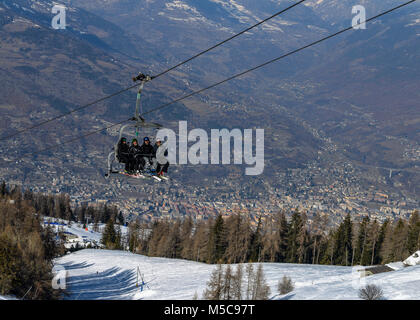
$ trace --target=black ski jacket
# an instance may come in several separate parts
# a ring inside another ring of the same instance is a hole
[[[121,158],[121,156],[127,156],[129,155],[130,147],[127,143],[123,144],[124,143],[119,142],[118,146],[117,153],[118,158]]]
[[[152,156],[151,157],[155,156],[155,151],[153,146],[149,143],[149,145],[146,145],[144,142],[140,148],[140,153],[145,156],[148,155]]]
[[[134,146],[133,144],[129,149],[129,153],[131,156],[135,156],[137,154],[142,153],[141,151],[141,147],[138,145]]]

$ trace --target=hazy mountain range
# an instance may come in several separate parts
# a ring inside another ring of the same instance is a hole
[[[414,192],[419,179],[420,149],[420,76],[420,4],[417,2],[368,24],[367,29],[349,32],[252,73],[148,116],[174,129],[178,120],[188,120],[192,126],[204,128],[265,128],[267,168],[264,177],[269,179],[272,171],[282,171],[288,168],[303,168],[309,163],[315,163],[321,167],[351,163],[361,170],[377,170],[378,174],[385,175],[387,170],[364,167],[371,166],[408,169],[394,178],[402,183],[401,188]],[[53,0],[0,0],[0,132],[3,136],[131,85],[130,77],[140,71],[156,74],[177,63],[290,5],[293,1],[219,0],[88,0],[61,0],[67,7],[67,30],[51,30]],[[301,5],[211,52],[148,84],[144,97],[144,109],[149,109],[300,47],[351,25],[353,5],[362,4],[366,6],[368,18],[404,2],[391,0],[354,1],[346,0],[316,0]],[[27,152],[35,151],[131,116],[135,97],[134,90],[0,144],[3,158],[14,159]],[[56,150],[53,160],[64,166],[73,166],[75,161],[63,155],[70,152],[81,162],[88,153],[94,167],[103,169],[107,153],[116,138],[101,134]],[[44,156],[29,157],[25,166],[10,168],[7,173],[23,174],[28,180],[37,161],[46,160]],[[201,175],[224,175],[227,169],[205,168]],[[9,168],[13,162],[4,162]]]

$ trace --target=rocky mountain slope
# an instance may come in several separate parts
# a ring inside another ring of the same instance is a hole
[[[419,62],[420,7],[418,2],[368,25],[368,30],[352,31],[265,68],[153,114],[153,118],[175,129],[177,120],[188,120],[191,126],[206,128],[244,128],[263,127],[266,131],[266,169],[264,177],[255,177],[255,182],[273,178],[273,172],[282,172],[289,168],[304,168],[310,163],[327,168],[349,162],[361,171],[355,178],[388,174],[387,170],[373,167],[403,168],[411,171],[397,173],[396,180],[385,182],[383,187],[402,189],[415,194],[420,175],[411,172],[419,169],[419,142]],[[138,1],[130,0],[62,0],[68,8],[68,29],[54,31],[50,28],[52,0],[2,0],[0,4],[0,76],[1,136],[5,135],[129,86],[130,76],[140,70],[155,74],[293,3],[289,1],[213,0]],[[149,85],[143,98],[146,110],[309,43],[349,25],[352,18],[351,11],[354,1],[337,1],[317,0],[299,6],[179,69]],[[0,145],[4,170],[2,176],[11,175],[18,180],[36,181],[37,164],[53,160],[57,171],[86,171],[89,180],[101,179],[104,160],[115,138],[102,134],[59,149],[54,153],[25,158],[22,165],[12,167],[10,163],[25,154],[120,120],[132,114],[134,91],[119,96]],[[360,1],[366,6],[368,18],[396,5],[401,1]],[[192,170],[206,176],[223,176],[231,172],[243,175],[243,169],[206,167]],[[177,177],[200,185],[202,178],[192,179],[181,172]],[[368,185],[379,182],[368,179],[359,183]]]

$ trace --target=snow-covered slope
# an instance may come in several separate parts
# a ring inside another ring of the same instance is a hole
[[[404,261],[403,263],[406,265],[414,266],[415,265],[420,265],[420,250],[416,252]]]
[[[91,240],[100,241],[101,237],[101,232],[97,232],[93,231],[93,225],[89,224],[85,230],[80,224],[78,224],[73,222],[69,228],[68,222],[60,219],[57,219],[46,217],[43,225],[47,226],[48,225],[52,227],[55,232],[59,231],[67,232],[72,234],[80,238],[83,238]],[[99,225],[99,231],[102,231],[103,225]]]
[[[98,250],[86,249],[67,255],[56,260],[56,264],[63,265],[68,272],[67,284],[70,295],[67,299],[192,299],[195,292],[201,297],[211,273],[215,266],[183,260],[162,258],[152,258],[121,251]],[[358,287],[363,284],[352,271],[351,267],[270,263],[263,263],[266,278],[271,290],[271,299],[358,299]],[[374,283],[382,287],[385,299],[420,299],[420,266],[412,266],[400,270],[371,276],[364,278],[367,283]],[[277,283],[284,275],[290,276],[295,283],[296,289],[286,296],[280,296],[276,294]],[[139,268],[147,285],[142,292],[136,286],[137,266]]]
[[[67,248],[74,247],[76,243],[79,243],[79,247],[85,247],[89,244],[94,245],[100,245],[101,240],[102,236],[102,232],[105,227],[105,224],[98,224],[98,231],[93,231],[94,227],[92,223],[88,224],[85,229],[80,223],[76,223],[72,222],[69,227],[68,221],[49,217],[44,217],[44,226],[50,225],[56,233],[59,231],[63,232],[68,235],[72,235],[72,239],[68,240],[68,241],[65,245]],[[128,228],[124,226],[120,226],[122,236],[125,236],[127,234]]]
[[[4,296],[0,295],[0,301],[3,300],[16,300],[16,298],[12,296]]]

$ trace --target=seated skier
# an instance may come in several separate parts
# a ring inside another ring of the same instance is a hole
[[[129,172],[130,168],[130,161],[129,150],[130,148],[128,144],[127,143],[127,139],[124,137],[122,137],[118,144],[117,149],[117,158],[120,163],[124,163],[125,165],[125,171],[128,172]]]
[[[139,162],[140,166],[139,165],[140,170],[144,170],[146,163],[151,167],[152,163],[152,159],[155,155],[155,151],[153,147],[150,143],[150,139],[146,136],[142,145],[139,152],[141,155],[141,161]]]
[[[131,146],[129,150],[130,165],[129,167],[131,172],[135,172],[139,170],[140,170],[141,163],[142,159],[140,147],[138,144],[138,143],[137,139],[133,139],[132,142]]]
[[[158,138],[154,147],[155,152],[154,165],[156,169],[156,172],[158,176],[162,176],[167,173],[169,165],[167,158],[166,158],[168,154],[167,145],[166,143],[162,144],[162,141]]]

